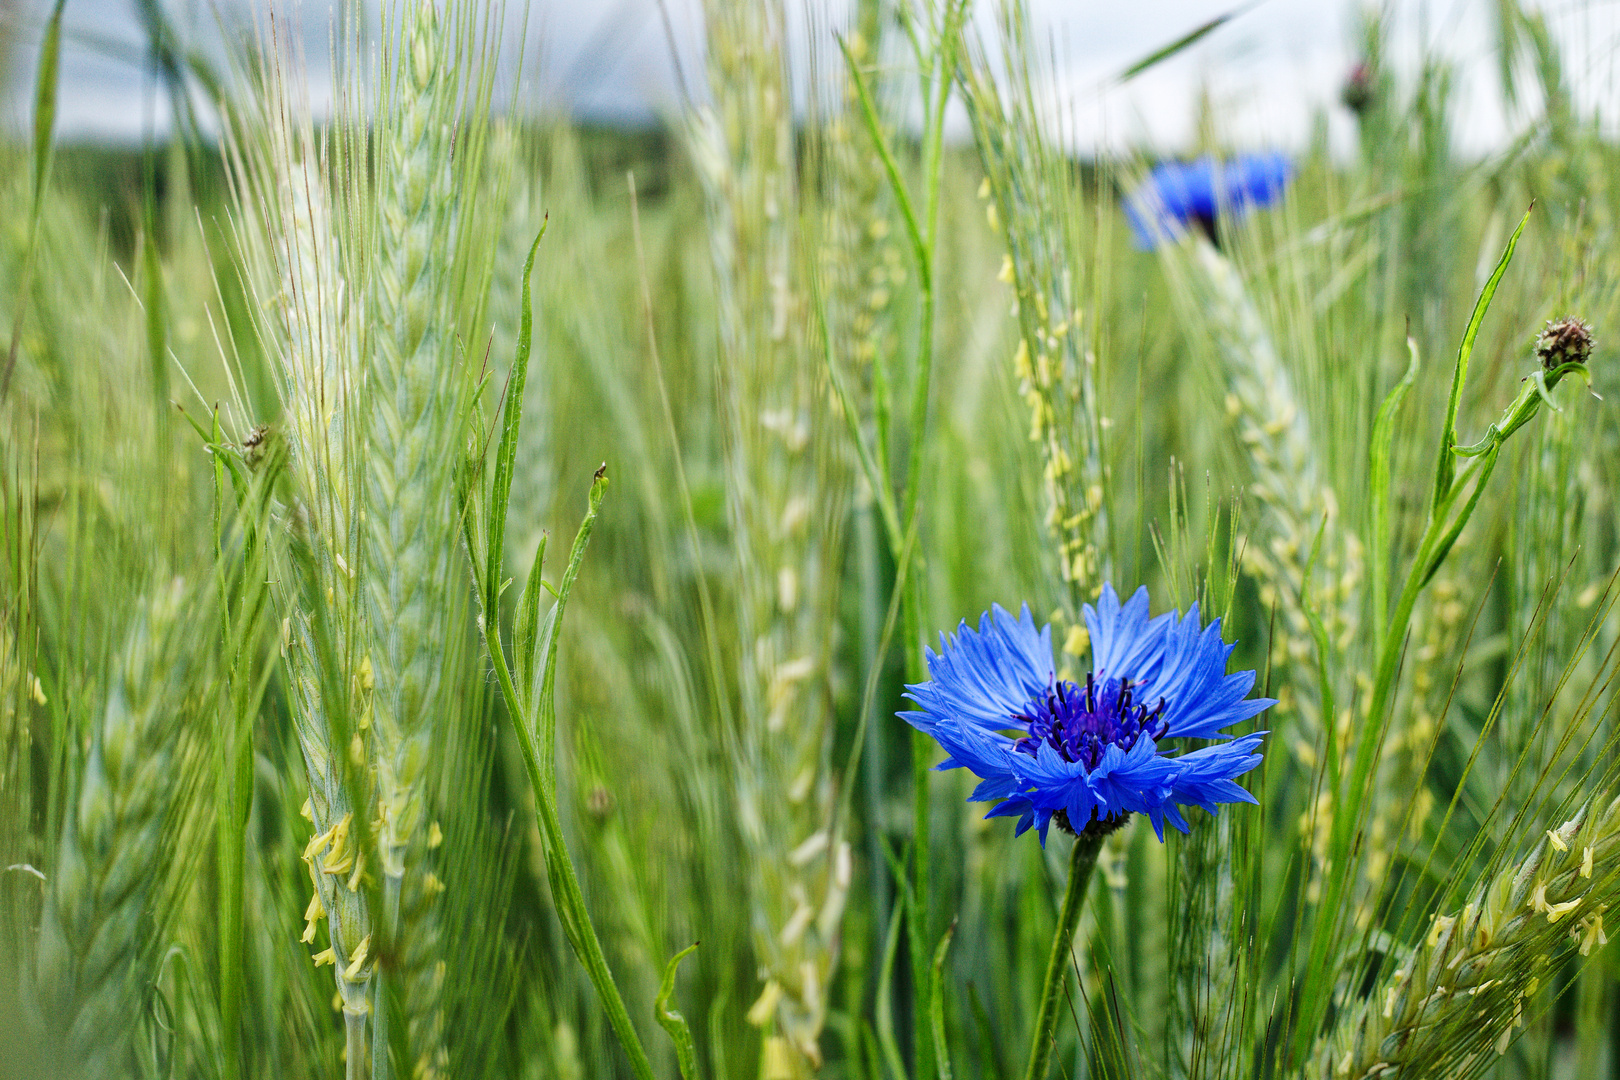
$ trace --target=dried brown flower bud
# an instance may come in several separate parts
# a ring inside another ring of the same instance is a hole
[[[1373,103],[1376,96],[1376,89],[1374,75],[1370,66],[1365,60],[1356,64],[1347,78],[1341,90],[1341,100],[1347,108],[1359,115],[1366,111]]]
[[[1593,347],[1593,338],[1590,328],[1583,320],[1573,317],[1567,317],[1556,321],[1550,321],[1538,339],[1536,352],[1545,369],[1550,371],[1566,363],[1586,363]]]

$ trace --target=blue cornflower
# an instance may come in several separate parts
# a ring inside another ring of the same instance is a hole
[[[1220,214],[1240,215],[1252,206],[1267,206],[1280,196],[1294,172],[1291,160],[1279,152],[1242,154],[1222,163],[1207,155],[1190,162],[1167,162],[1154,167],[1147,180],[1125,200],[1126,214],[1138,247],[1148,251],[1165,239],[1179,237],[1189,225],[1196,225],[1213,240],[1215,236],[1215,220]]]
[[[1225,672],[1232,647],[1221,640],[1218,620],[1201,628],[1196,604],[1184,618],[1175,610],[1150,619],[1147,589],[1141,588],[1122,606],[1111,584],[1104,586],[1096,607],[1083,608],[1092,648],[1092,669],[1079,684],[1056,676],[1048,626],[1037,630],[1027,605],[1016,619],[998,605],[981,617],[977,633],[963,621],[954,637],[941,634],[942,652],[926,651],[931,681],[906,687],[920,711],[899,714],[940,743],[950,756],[938,769],[967,767],[982,780],[969,801],[1003,800],[985,816],[1018,816],[1017,835],[1036,824],[1043,844],[1053,817],[1071,831],[1113,829],[1134,812],[1148,815],[1162,841],[1164,821],[1184,832],[1189,828],[1177,804],[1215,812],[1219,803],[1257,801],[1232,779],[1258,766],[1263,731],[1233,739],[1221,729],[1256,715],[1276,702],[1247,696],[1255,680],[1254,671]],[[1161,753],[1161,745],[1171,739],[1232,740],[1178,754]]]

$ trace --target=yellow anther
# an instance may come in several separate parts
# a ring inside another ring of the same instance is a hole
[[[351,866],[354,858],[354,853],[348,849],[348,839],[353,812],[345,814],[343,818],[333,826],[327,835],[330,841],[330,849],[325,860],[321,863],[321,869],[327,873],[338,874],[347,872]]]
[[[302,858],[308,861],[325,849],[328,845],[337,846],[341,844],[343,837],[347,836],[351,814],[345,814],[344,818],[325,831],[311,838],[303,852]]]
[[[435,849],[441,845],[443,841],[443,834],[438,822],[435,821],[430,824],[427,840],[427,845],[429,849]]]
[[[314,942],[317,921],[326,914],[318,891],[314,892],[304,915],[306,922],[306,927],[300,939],[303,943],[308,944]]]
[[[356,892],[362,879],[365,859],[364,852],[360,852],[355,861],[353,872],[346,882],[346,886],[350,892]]]
[[[1560,837],[1556,831],[1548,830],[1546,834],[1551,845],[1555,849],[1560,852],[1567,852],[1569,849],[1567,843]]]
[[[1576,909],[1580,904],[1583,898],[1578,896],[1571,900],[1563,903],[1547,905],[1546,910],[1549,924],[1557,923],[1562,918]]]
[[[1586,846],[1583,851],[1582,863],[1579,876],[1589,879],[1592,877],[1594,861],[1593,849],[1589,846]]]
[[[1532,911],[1540,912],[1548,910],[1549,906],[1546,900],[1546,884],[1542,882],[1536,885],[1527,902]]]
[[[313,959],[316,967],[335,964],[336,959],[335,950],[331,947],[328,948],[314,955]]]
[[[1597,915],[1581,919],[1580,926],[1586,931],[1581,937],[1579,951],[1582,956],[1589,956],[1594,948],[1607,944],[1607,939],[1603,929],[1603,919],[1601,915]]]
[[[746,1017],[749,1023],[757,1027],[762,1027],[771,1020],[775,1013],[777,1004],[783,995],[782,987],[774,980],[769,980],[760,995],[747,1012]]]
[[[370,934],[360,941],[351,956],[350,962],[343,972],[343,977],[350,982],[357,981],[367,958],[370,940]]]

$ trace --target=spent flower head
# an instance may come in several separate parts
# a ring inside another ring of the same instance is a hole
[[[1189,225],[1197,225],[1213,243],[1216,239],[1215,223],[1218,215],[1239,216],[1252,207],[1269,205],[1280,197],[1295,170],[1291,159],[1279,152],[1241,154],[1224,162],[1207,155],[1190,162],[1165,162],[1153,168],[1145,182],[1126,198],[1125,211],[1139,249],[1151,250],[1165,240],[1182,237]]]
[[[1106,832],[1121,825],[1131,813],[1147,814],[1162,840],[1164,821],[1186,833],[1188,826],[1178,806],[1200,806],[1214,814],[1219,803],[1256,802],[1234,779],[1258,765],[1262,731],[1234,739],[1222,730],[1275,704],[1270,698],[1245,698],[1254,683],[1254,671],[1225,672],[1231,648],[1220,639],[1219,620],[1202,627],[1196,605],[1183,617],[1175,610],[1150,619],[1147,590],[1141,587],[1123,606],[1111,585],[1104,585],[1096,607],[1084,608],[1092,649],[1091,671],[1079,682],[1059,677],[1054,667],[1049,626],[1037,629],[1026,604],[1016,619],[998,605],[982,616],[976,633],[963,621],[954,637],[941,636],[941,653],[926,652],[931,681],[907,687],[920,710],[899,715],[940,743],[950,755],[938,769],[967,767],[982,780],[970,801],[1003,800],[985,816],[1018,816],[1017,834],[1037,825],[1043,844],[1052,819],[1071,831]],[[1232,740],[1180,753],[1166,752],[1162,744],[1177,739]]]
[[[1593,347],[1594,340],[1589,326],[1581,318],[1566,317],[1555,321],[1550,320],[1537,340],[1536,352],[1545,370],[1551,371],[1567,363],[1586,364]]]
[[[1376,76],[1372,66],[1367,60],[1361,60],[1354,65],[1341,88],[1341,101],[1346,107],[1359,116],[1365,112],[1374,102],[1377,95]]]

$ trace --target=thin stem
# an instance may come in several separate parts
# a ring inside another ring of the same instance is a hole
[[[934,325],[936,310],[934,275],[942,171],[943,121],[952,86],[955,46],[965,5],[948,0],[941,17],[939,41],[925,86],[930,92],[930,114],[924,140],[925,216],[920,239],[916,237],[916,222],[907,215],[916,248],[920,298],[919,339],[909,422],[910,441],[900,517],[909,535],[920,511],[922,471],[934,351]],[[911,927],[915,1005],[914,1026],[917,1075],[931,1073],[934,1062],[943,1058],[945,1048],[931,1045],[932,1031],[925,1020],[932,1010],[927,948],[930,932],[930,883],[929,774],[937,752],[934,742],[921,731],[912,730],[912,769],[914,812],[914,889],[916,897],[916,925]],[[905,586],[903,612],[907,675],[909,681],[920,682],[926,677],[921,650],[923,598],[922,574],[914,572]]]
[[[1045,1080],[1050,1058],[1060,998],[1070,961],[1072,938],[1079,919],[1089,879],[1096,864],[1104,836],[1083,832],[1076,838],[1071,854],[1069,878],[1045,973],[1025,1080]]]

